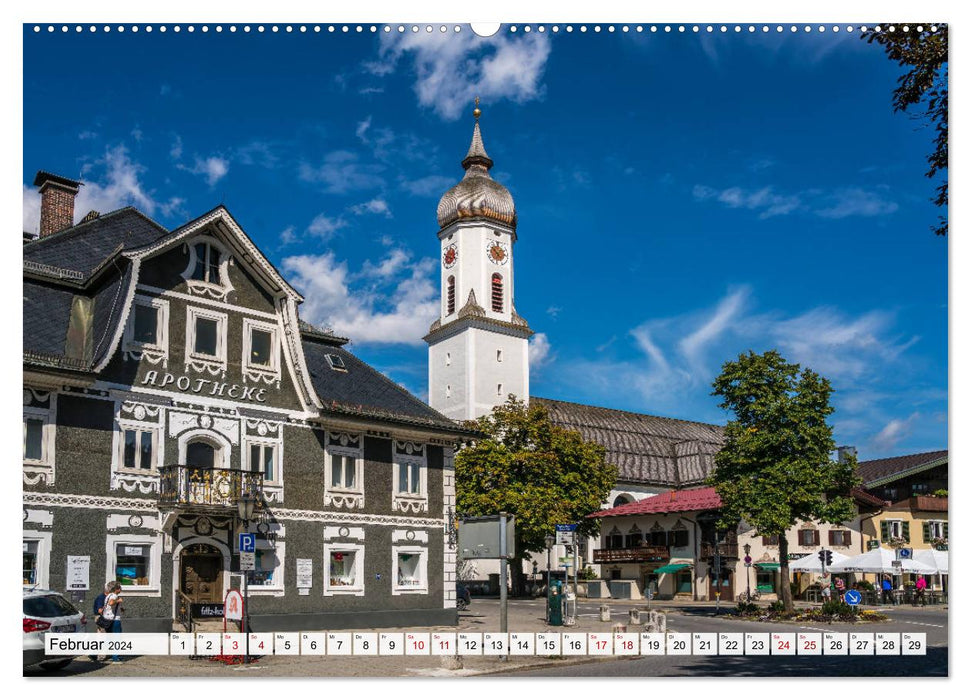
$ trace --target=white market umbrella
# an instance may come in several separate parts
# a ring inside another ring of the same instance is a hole
[[[915,550],[914,556],[914,560],[933,567],[936,569],[936,573],[946,575],[949,571],[949,559],[948,552],[929,549],[924,549],[920,550]]]
[[[789,571],[822,573],[822,563],[819,559],[817,554],[810,554],[797,560],[790,562]],[[834,551],[832,553],[832,565],[827,566],[827,571],[831,571],[850,558],[850,557]]]
[[[896,555],[894,551],[882,547],[845,560],[839,565],[832,566],[831,570],[835,572],[854,572],[895,574],[899,572],[908,573],[933,574],[937,572],[936,567],[911,559],[900,560],[901,565],[899,570],[892,565]]]

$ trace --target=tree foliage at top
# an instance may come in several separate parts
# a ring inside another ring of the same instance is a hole
[[[491,515],[504,511],[516,516],[516,560],[522,560],[529,552],[544,551],[546,535],[553,533],[555,524],[579,523],[577,531],[581,536],[597,534],[599,524],[584,517],[599,509],[616,481],[617,469],[605,462],[605,449],[597,443],[584,441],[579,432],[558,427],[551,422],[546,408],[540,402],[527,406],[512,397],[505,404],[495,407],[491,414],[466,424],[487,436],[462,448],[455,457],[457,500],[457,510],[464,515]]]
[[[870,28],[861,35],[869,43],[878,43],[883,47],[889,58],[908,70],[898,80],[898,86],[893,94],[892,104],[895,112],[906,111],[912,106],[921,105],[916,117],[930,123],[935,128],[934,149],[927,159],[930,167],[925,176],[932,179],[940,172],[945,172],[945,181],[937,187],[937,195],[933,200],[936,206],[945,208],[933,230],[940,236],[948,233],[948,186],[946,175],[948,164],[948,26],[915,23],[911,25],[883,25],[880,32]]]
[[[779,537],[782,581],[788,581],[788,548],[785,532],[800,521],[817,520],[832,523],[842,523],[852,518],[856,511],[849,491],[860,482],[855,475],[855,457],[842,462],[834,461],[829,457],[836,447],[827,418],[834,411],[829,402],[832,390],[828,381],[811,370],[789,363],[775,350],[760,355],[750,351],[723,365],[722,372],[713,385],[713,394],[722,398],[720,407],[735,414],[725,427],[725,443],[715,458],[715,468],[709,479],[723,501],[720,526],[733,529],[741,519],[754,526],[758,535]],[[793,608],[789,585],[782,585],[782,593],[787,609]]]

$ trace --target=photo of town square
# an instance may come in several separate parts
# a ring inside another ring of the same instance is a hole
[[[23,675],[38,677],[387,677],[949,676],[948,275],[948,25],[579,23],[469,24],[125,23],[23,24]],[[127,635],[163,640],[163,653],[104,646]],[[46,654],[45,643],[87,633],[99,646]],[[83,76],[62,79],[81,55]]]

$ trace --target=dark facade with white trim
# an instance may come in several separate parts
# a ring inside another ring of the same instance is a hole
[[[241,582],[235,536],[242,528],[258,534],[258,571],[250,575],[250,613],[254,631],[356,628],[455,623],[455,546],[450,524],[454,506],[453,447],[467,432],[349,353],[344,339],[299,321],[297,307],[302,300],[258,250],[225,208],[220,207],[170,232],[132,208],[86,217],[82,223],[24,243],[24,585],[67,590],[68,557],[90,556],[88,590],[77,596],[86,611],[106,580],[121,579],[126,593],[125,631],[169,631],[188,609],[199,615]],[[256,517],[244,528],[236,515],[236,501],[249,490],[260,494]]]

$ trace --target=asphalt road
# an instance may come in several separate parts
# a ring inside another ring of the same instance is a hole
[[[735,620],[716,613],[714,606],[668,609],[668,632],[696,633],[745,632],[893,632],[921,632],[927,635],[927,654],[923,656],[676,656],[650,656],[607,659],[554,668],[524,669],[495,675],[514,677],[636,677],[669,676],[772,677],[787,676],[836,677],[946,677],[948,673],[948,612],[939,608],[879,608],[892,619],[888,622],[863,625],[844,624],[770,623]],[[599,616],[599,604],[580,604],[579,618]],[[619,622],[625,619],[627,606],[613,605],[611,618]],[[513,606],[528,609],[531,603],[517,601]]]
[[[437,657],[265,657],[249,667],[231,667],[201,659],[193,661],[187,657],[136,657],[120,665],[103,665],[81,657],[61,671],[51,673],[32,669],[24,672],[24,676],[151,677],[337,677],[382,678],[407,676],[452,677],[487,675],[530,677],[770,676],[852,676],[917,677],[946,676],[948,672],[948,612],[940,608],[916,608],[906,607],[881,609],[892,617],[891,622],[860,625],[837,624],[765,623],[742,621],[715,614],[715,606],[704,604],[673,608],[667,605],[661,607],[668,615],[668,631],[685,633],[838,631],[895,632],[922,632],[927,634],[927,656],[789,656],[714,656],[572,657],[511,657],[505,662],[496,657],[462,657],[460,668],[450,668]],[[545,622],[545,600],[509,600],[509,632],[601,632],[611,630],[613,624],[627,622],[630,608],[644,609],[644,603],[610,601],[611,621],[600,621],[600,601],[580,602],[576,627],[548,627]],[[460,613],[458,631],[486,632],[499,630],[499,600],[476,598],[468,611]],[[632,626],[629,631],[643,629]]]

